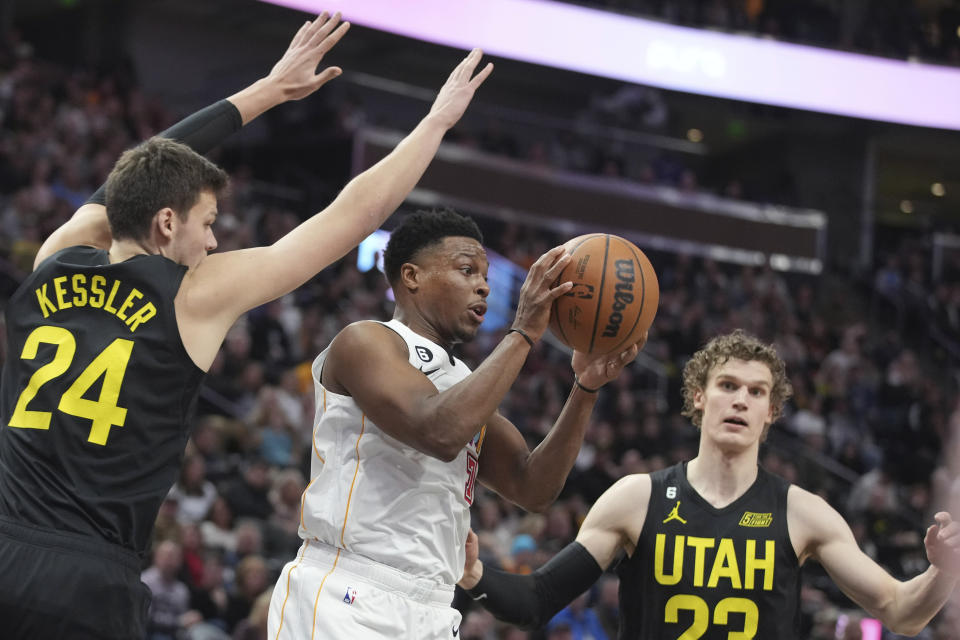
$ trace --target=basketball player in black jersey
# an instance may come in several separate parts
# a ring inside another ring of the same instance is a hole
[[[924,539],[930,566],[924,573],[904,583],[893,578],[861,551],[843,517],[822,499],[758,467],[759,444],[791,393],[783,362],[772,348],[739,331],[712,339],[684,368],[684,412],[701,430],[699,453],[695,459],[661,471],[624,477],[601,496],[589,512],[575,541],[531,576],[516,576],[485,567],[476,558],[476,535],[470,533],[465,574],[460,584],[500,619],[527,626],[542,626],[561,608],[591,586],[622,551],[628,556],[620,564],[620,638],[634,640],[799,639],[799,568],[808,558],[820,562],[844,593],[897,633],[918,634],[946,602],[960,575],[960,527],[946,511],[937,514]]]
[[[473,75],[482,54],[475,49],[458,65],[440,91],[428,115],[386,158],[350,182],[330,205],[271,246],[207,255],[217,246],[212,227],[217,215],[217,195],[226,184],[226,174],[185,145],[155,138],[122,155],[106,183],[106,207],[95,201],[84,206],[43,244],[33,272],[12,297],[6,310],[8,348],[0,395],[0,630],[2,638],[141,638],[149,594],[139,580],[139,558],[145,553],[160,503],[174,481],[189,431],[190,414],[202,379],[229,328],[242,313],[293,290],[351,249],[385,220],[409,193],[434,155],[446,131],[458,121],[492,65]],[[325,14],[300,28],[285,54],[267,77],[173,128],[198,148],[211,144],[211,132],[236,128],[281,102],[304,97],[341,72],[335,67],[316,73],[320,60],[350,26]]]

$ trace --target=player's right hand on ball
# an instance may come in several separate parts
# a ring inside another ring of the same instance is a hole
[[[569,281],[554,285],[560,274],[572,258],[563,245],[554,248],[544,254],[531,266],[520,292],[516,316],[511,328],[521,329],[534,341],[539,340],[547,328],[553,301],[571,290],[573,283]]]
[[[483,83],[493,70],[493,64],[489,63],[478,73],[474,75],[475,70],[483,55],[481,49],[473,49],[454,69],[440,90],[431,108],[429,116],[437,119],[448,129],[454,126],[461,117],[472,99],[477,88]]]

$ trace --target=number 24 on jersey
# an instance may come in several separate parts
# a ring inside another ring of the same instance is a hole
[[[133,347],[133,340],[117,338],[101,351],[62,394],[57,407],[59,411],[76,417],[92,420],[88,441],[100,445],[105,445],[112,426],[122,427],[125,421],[127,409],[117,406],[120,390]],[[54,345],[56,349],[53,360],[37,369],[18,398],[8,426],[16,428],[47,430],[50,426],[52,412],[27,408],[42,386],[64,374],[72,364],[76,349],[76,340],[72,333],[65,328],[54,326],[40,326],[33,330],[27,338],[20,356],[21,360],[32,360],[36,357],[40,343]],[[97,400],[89,400],[83,396],[103,376],[103,383]]]

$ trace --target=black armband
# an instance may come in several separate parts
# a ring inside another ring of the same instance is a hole
[[[183,143],[199,154],[208,152],[242,127],[242,116],[236,107],[229,100],[223,99],[190,115],[159,134],[158,137],[170,139]],[[105,185],[101,185],[88,199],[85,204],[97,204],[106,205],[106,194]]]
[[[204,154],[218,145],[242,127],[242,117],[236,106],[228,100],[224,99],[188,116],[157,136],[181,142],[200,154]]]
[[[483,576],[476,586],[468,591],[469,595],[500,620],[528,629],[534,629],[544,626],[555,614],[594,584],[604,572],[589,552],[578,541],[568,545],[542,567],[530,575],[519,575],[484,567]]]

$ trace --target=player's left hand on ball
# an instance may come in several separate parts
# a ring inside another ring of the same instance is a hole
[[[324,84],[343,73],[341,68],[335,66],[326,68],[320,74],[316,73],[317,67],[325,54],[331,50],[349,29],[350,22],[339,23],[341,16],[339,12],[331,17],[325,12],[312,21],[308,21],[298,30],[283,56],[274,66],[266,79],[277,84],[285,100],[299,100],[311,94]]]
[[[960,578],[960,522],[953,521],[951,515],[947,512],[939,512],[934,515],[936,523],[928,528],[924,541],[926,549],[928,560],[942,572],[956,578]]]
[[[591,356],[579,351],[574,351],[571,364],[575,374],[583,386],[593,389],[597,389],[618,376],[625,366],[634,361],[648,339],[648,332],[644,332],[640,340],[625,350],[618,353]]]

